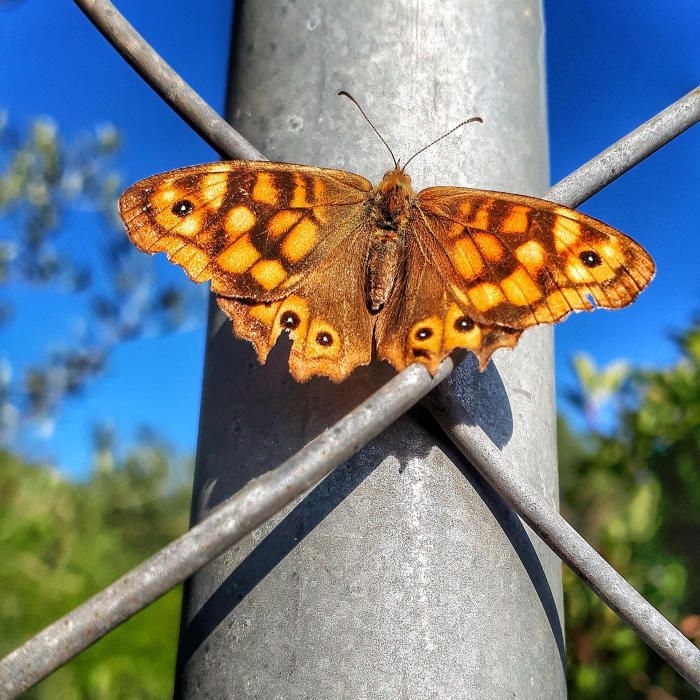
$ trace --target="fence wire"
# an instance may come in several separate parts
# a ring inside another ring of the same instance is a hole
[[[48,627],[0,661],[0,698],[15,698],[228,549],[301,494],[310,489],[433,389],[425,402],[451,440],[541,538],[595,593],[696,689],[700,691],[700,651],[615,571],[555,510],[548,507],[523,479],[519,478],[490,439],[472,421],[445,385],[437,386],[453,372],[453,359],[444,360],[434,379],[418,364],[407,368],[341,420],[277,468],[250,482],[198,525],[89,600]],[[74,0],[93,23],[160,96],[224,157],[259,159],[263,156],[203,101],[142,38],[108,0]],[[542,196],[570,207],[577,206],[700,119],[700,88],[695,89],[551,188]]]

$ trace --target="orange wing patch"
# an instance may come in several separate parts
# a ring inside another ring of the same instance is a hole
[[[223,219],[223,228],[225,233],[232,239],[236,239],[241,235],[251,230],[256,223],[257,217],[250,208],[244,205],[233,206]]]
[[[511,205],[507,214],[500,221],[498,229],[499,233],[512,234],[526,234],[530,227],[530,215],[532,210],[524,205]]]
[[[283,241],[281,247],[281,252],[285,259],[292,263],[297,263],[308,255],[313,249],[317,243],[318,238],[319,226],[307,218],[303,218],[288,232]]]
[[[261,260],[251,268],[250,272],[254,279],[267,291],[274,289],[286,279],[288,275],[285,269],[279,261],[275,260]]]

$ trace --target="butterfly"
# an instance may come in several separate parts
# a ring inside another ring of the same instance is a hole
[[[431,187],[416,193],[404,168],[396,163],[376,187],[365,178],[346,171],[295,164],[255,161],[231,161],[192,166],[148,177],[127,189],[119,200],[119,210],[132,243],[147,253],[165,252],[196,283],[208,281],[221,309],[231,318],[235,335],[252,342],[262,364],[281,334],[290,335],[289,369],[300,383],[319,375],[341,382],[358,366],[370,363],[374,351],[398,371],[417,361],[434,374],[442,360],[458,347],[473,351],[483,372],[495,350],[514,347],[525,328],[558,322],[574,311],[622,307],[632,302],[654,276],[654,262],[644,249],[626,235],[589,216],[545,200],[522,195],[455,187]]]

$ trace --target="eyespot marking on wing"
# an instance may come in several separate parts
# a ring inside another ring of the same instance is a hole
[[[458,347],[463,347],[470,350],[476,349],[480,346],[482,334],[479,327],[471,318],[464,314],[463,310],[456,304],[452,304],[448,310],[445,317],[443,339],[443,345],[445,352],[450,352]]]
[[[339,335],[337,331],[332,325],[325,321],[320,319],[313,319],[307,335],[305,352],[312,357],[335,357],[339,355],[341,351],[341,344]]]

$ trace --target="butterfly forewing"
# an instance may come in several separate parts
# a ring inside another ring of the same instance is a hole
[[[603,308],[617,308],[631,303],[654,275],[654,264],[644,249],[622,233],[591,217],[544,200],[504,193],[456,188],[437,187],[424,190],[418,195],[419,207],[427,227],[445,253],[435,259],[460,300],[472,307],[473,316],[481,321],[517,328],[526,328],[536,324],[557,322],[573,311],[593,308],[593,302]]]
[[[343,171],[265,162],[232,161],[189,167],[150,177],[129,188],[120,198],[119,208],[131,240],[140,248],[150,253],[165,251],[170,260],[183,267],[195,282],[211,281],[213,291],[221,295],[266,301],[280,298],[292,292],[312,270],[363,223],[363,206],[373,187],[366,179]]]

